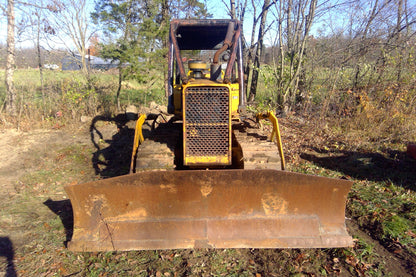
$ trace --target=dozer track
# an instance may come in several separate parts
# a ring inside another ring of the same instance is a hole
[[[176,167],[181,168],[181,150],[180,146],[181,134],[181,123],[168,122],[166,123],[159,123],[157,127],[153,128],[151,124],[143,126],[143,132],[145,140],[141,143],[137,153],[136,166],[136,172],[150,170],[157,171],[174,170]],[[258,127],[254,124],[247,121],[233,124],[233,165],[223,168],[258,169],[256,170],[267,169],[281,170],[281,162],[275,142],[269,140],[267,135],[260,135]]]
[[[264,169],[268,169],[281,170],[281,162],[275,142],[268,140],[267,135],[263,135],[259,134],[259,128],[248,121],[237,124],[233,124],[233,132],[239,147],[242,152],[242,157],[240,158],[243,162],[243,169],[255,169],[259,170]]]
[[[155,120],[152,125],[148,124],[143,126],[143,135],[145,140],[141,143],[138,149],[135,168],[136,172],[151,170],[156,171],[174,170],[176,166],[175,151],[178,155],[178,144],[180,139],[181,123],[176,123],[171,121],[160,123]]]

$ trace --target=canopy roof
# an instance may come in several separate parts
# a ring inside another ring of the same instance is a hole
[[[200,20],[174,20],[170,23],[174,29],[174,33],[180,50],[212,50],[220,48],[226,36],[228,26],[231,21],[235,22],[236,29],[241,27],[236,20],[222,19],[202,19]]]

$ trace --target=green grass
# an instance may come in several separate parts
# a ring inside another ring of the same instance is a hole
[[[357,219],[360,225],[366,228],[375,229],[372,233],[381,240],[391,241],[393,240],[398,242],[405,247],[408,247],[412,252],[416,247],[416,239],[413,237],[416,230],[416,208],[414,204],[416,200],[415,193],[411,191],[394,185],[390,183],[384,183],[363,181],[356,183],[352,190],[350,199],[349,208],[353,217]]]

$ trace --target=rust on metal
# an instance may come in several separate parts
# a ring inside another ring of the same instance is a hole
[[[229,82],[236,55],[239,38],[241,31],[241,23],[237,20],[228,20],[222,19],[212,20],[206,20],[202,19],[196,20],[171,20],[170,33],[170,40],[173,46],[173,53],[169,51],[169,55],[174,55],[175,57],[180,77],[183,83],[187,84],[189,80],[186,74],[180,51],[183,50],[210,50],[217,49],[218,43],[219,41],[222,45],[216,53],[214,57],[214,63],[218,63],[218,59],[220,54],[227,49],[232,48],[231,57],[227,64],[227,72],[225,76]],[[192,37],[187,30],[192,30]],[[201,36],[196,38],[195,36]]]
[[[226,36],[223,43],[223,46],[218,50],[216,52],[213,59],[213,63],[217,64],[219,62],[219,58],[220,54],[227,50],[231,45],[234,36],[235,28],[235,23],[234,21],[230,21],[228,25],[227,30]]]
[[[228,61],[227,66],[224,77],[224,83],[230,83],[231,79],[232,69],[233,71],[234,66],[233,66],[236,59],[238,43],[238,41],[240,37],[241,28],[238,28],[235,33],[234,37],[234,41],[233,41],[231,54],[229,62]]]
[[[75,251],[99,251],[190,248],[310,248],[343,247],[352,246],[352,239],[347,233],[345,225],[345,204],[352,182],[348,181],[273,170],[193,170],[181,171],[143,172],[84,184],[72,185],[64,187],[73,205],[74,217],[74,230],[72,240],[69,244],[69,249]]]
[[[177,25],[171,23],[170,34],[170,38],[172,41],[173,46],[174,50],[173,52],[175,56],[179,71],[180,77],[183,83],[186,84],[188,83],[188,80],[182,60],[180,53],[180,51],[176,37],[176,31]]]

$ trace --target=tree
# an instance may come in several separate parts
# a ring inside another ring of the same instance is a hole
[[[17,111],[17,94],[14,86],[14,82],[13,78],[16,65],[15,58],[15,31],[16,27],[15,16],[15,0],[7,0],[7,8],[0,6],[0,7],[7,16],[8,21],[7,32],[7,56],[5,80],[6,88],[6,111],[12,115],[16,115]],[[37,28],[35,42],[37,50],[38,64],[40,71],[41,86],[43,99],[44,100],[42,67],[41,64],[41,56],[40,43],[42,10],[46,9],[48,8],[43,6],[43,1],[36,3],[17,1],[18,4],[26,8],[33,8],[37,11],[34,14],[36,19],[29,17],[30,25],[23,28],[29,27],[33,28],[35,25]],[[45,27],[45,33],[52,30]]]
[[[109,41],[101,43],[101,56],[119,61],[119,80],[116,96],[118,109],[120,109],[120,102],[119,100],[122,80],[129,78],[134,78],[140,82],[148,79],[150,70],[155,69],[166,71],[166,63],[165,59],[167,51],[168,41],[169,22],[171,17],[183,17],[187,18],[198,17],[206,17],[207,13],[204,4],[198,1],[192,0],[157,0],[153,1],[135,0],[100,0],[96,5],[94,13],[92,15],[95,23],[101,25],[105,35],[109,38]]]
[[[153,8],[140,1],[116,1],[102,0],[96,3],[95,11],[92,15],[94,22],[101,25],[105,34],[111,40],[101,44],[101,56],[111,59],[118,62],[118,68],[119,72],[118,85],[116,96],[117,107],[120,111],[120,94],[123,79],[132,75],[132,72],[137,72],[139,60],[142,60],[144,55],[144,45],[147,49],[149,45],[145,46],[144,41],[150,39],[143,34],[143,38],[138,35],[141,26],[145,21],[144,15],[152,12]],[[146,35],[155,35],[150,32]],[[128,67],[122,66],[129,63]]]
[[[5,79],[6,89],[6,111],[11,115],[16,115],[17,112],[16,95],[13,78],[15,66],[15,17],[14,8],[15,4],[14,0],[8,0],[7,3],[7,12],[6,10],[7,18],[7,58]]]
[[[251,80],[252,81],[250,89],[248,101],[250,102],[254,101],[256,93],[259,74],[260,62],[264,45],[263,40],[268,28],[266,25],[267,14],[269,9],[277,0],[264,0],[262,6],[260,14],[257,15],[258,2],[254,0],[251,0],[252,16],[253,25],[251,31],[251,41],[248,47],[246,47],[247,43],[244,36],[244,31],[242,34],[244,56],[246,57],[246,63],[244,69],[244,90],[247,91],[248,83],[251,71],[253,74]],[[236,0],[231,0],[229,5],[223,0],[222,0],[223,4],[227,8],[229,16],[233,19],[239,19],[243,26],[247,7],[247,0]],[[260,22],[257,38],[257,42],[256,39],[257,27],[259,22]]]
[[[166,3],[168,3],[169,9],[169,16],[172,18],[181,19],[179,18],[186,19],[192,19],[190,18],[199,19],[206,18],[212,16],[208,12],[205,5],[204,1],[198,0],[166,0]]]
[[[260,24],[259,28],[258,37],[254,59],[252,79],[249,96],[248,98],[248,102],[250,102],[254,101],[256,95],[260,66],[260,59],[262,55],[262,51],[264,46],[263,40],[264,42],[264,36],[266,32],[266,21],[268,10],[270,7],[270,0],[264,0],[263,6],[262,8]]]
[[[49,8],[53,21],[52,28],[56,30],[58,39],[70,50],[75,47],[81,59],[81,66],[82,70],[87,77],[89,73],[87,60],[86,59],[88,42],[94,32],[91,28],[89,20],[90,16],[86,9],[87,0],[50,0]],[[69,39],[70,43],[67,43]]]
[[[38,5],[24,4],[26,8],[24,12],[26,18],[28,22],[26,23],[25,30],[30,40],[32,40],[36,50],[37,66],[39,70],[40,86],[42,97],[42,102],[43,112],[45,116],[47,112],[46,109],[46,98],[44,86],[43,65],[42,49],[41,44],[41,39],[46,40],[48,35],[54,35],[55,31],[50,25],[45,12],[48,8],[43,5],[44,0],[40,0],[37,4]]]
[[[295,104],[298,90],[298,86],[304,60],[304,56],[306,45],[314,18],[317,4],[317,0],[289,0],[287,1],[280,1],[275,6],[275,18],[277,23],[278,47],[279,51],[278,64],[274,71],[275,76],[277,83],[277,103],[284,113],[288,112]]]

